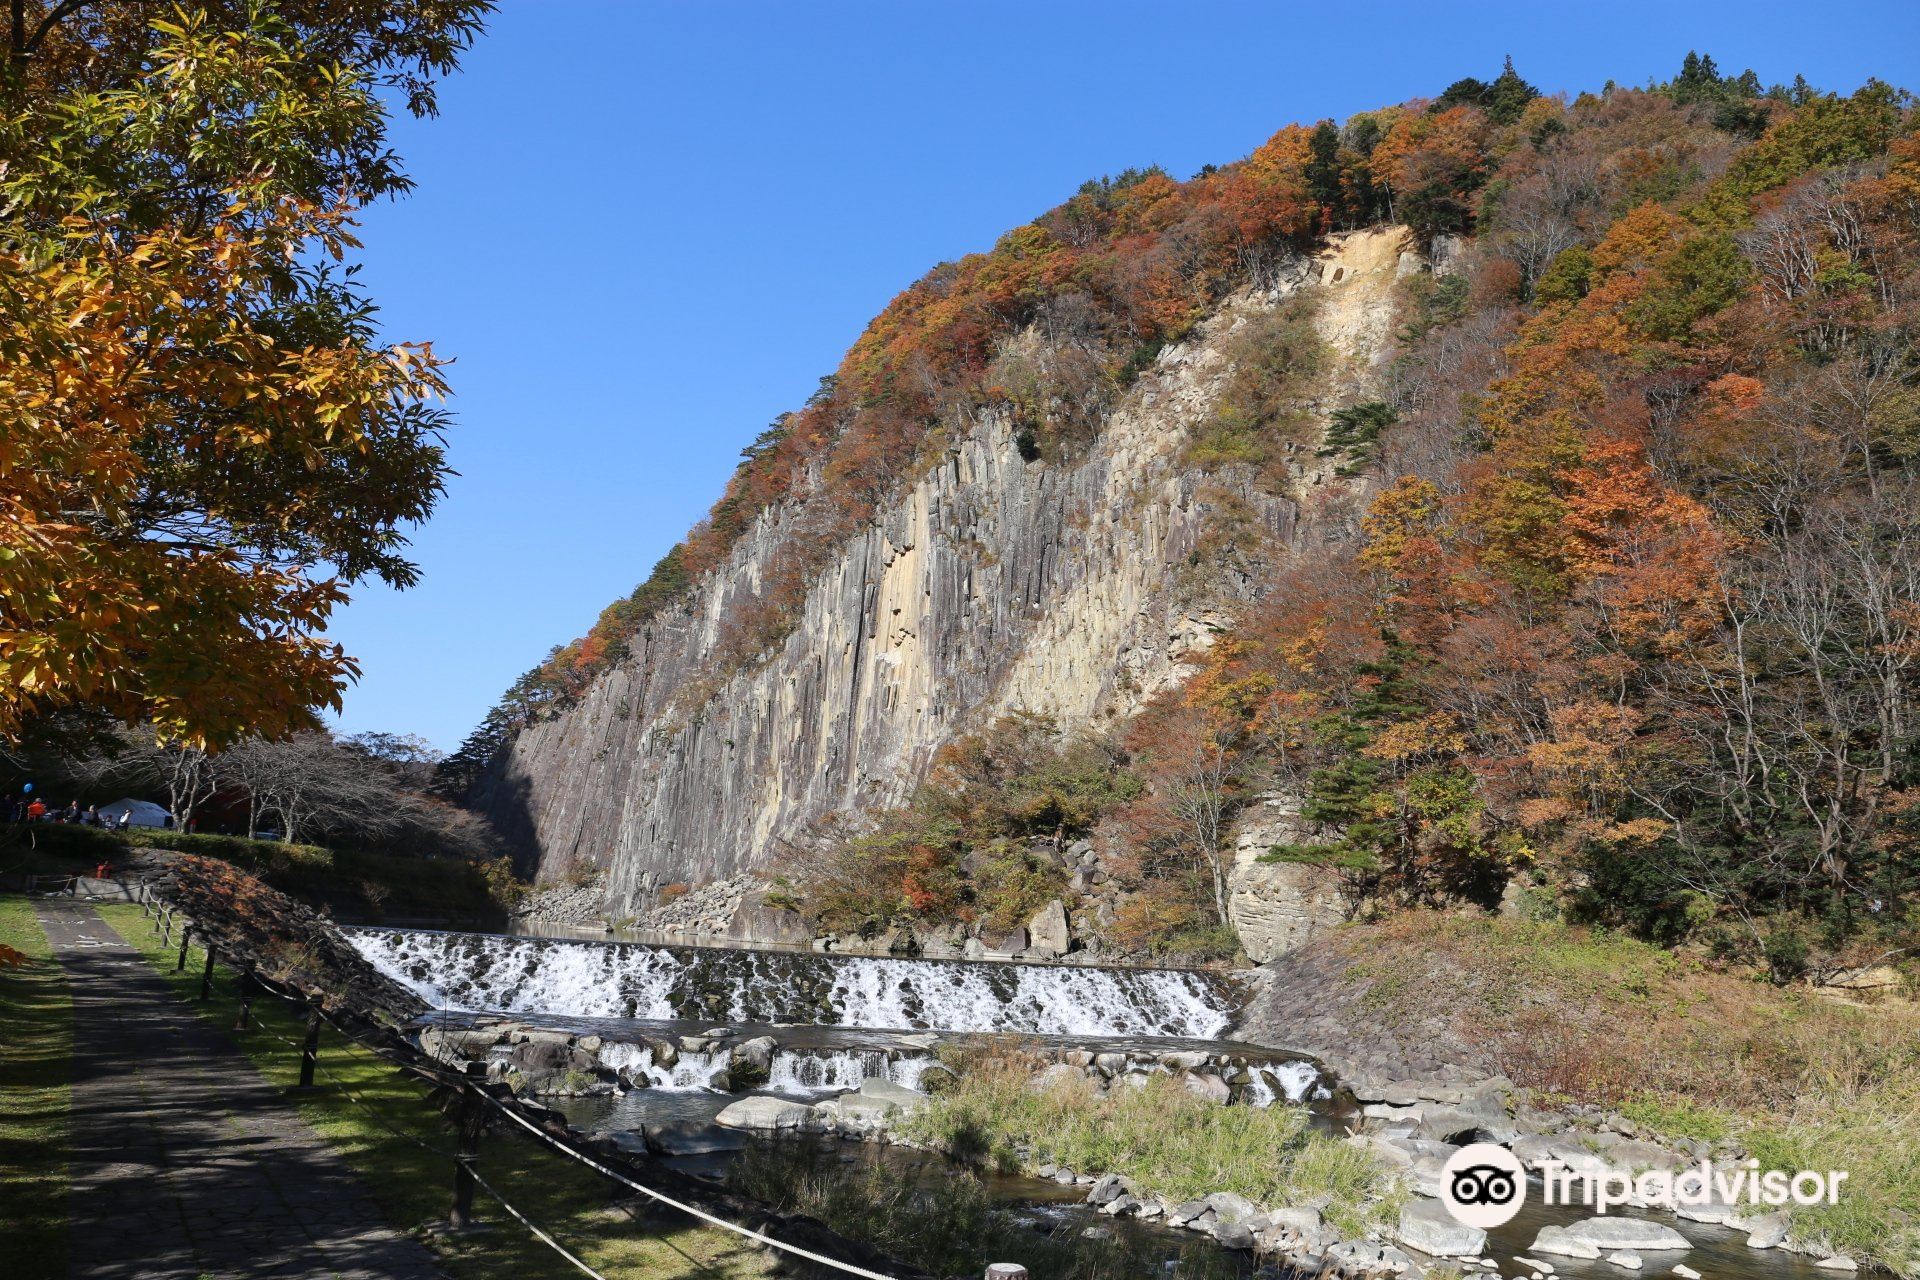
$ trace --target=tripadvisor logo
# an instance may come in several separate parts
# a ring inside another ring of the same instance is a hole
[[[1845,1171],[1762,1171],[1756,1158],[1741,1163],[1716,1165],[1709,1159],[1684,1170],[1650,1169],[1635,1175],[1621,1169],[1592,1173],[1576,1172],[1559,1160],[1540,1162],[1543,1205],[1580,1205],[1600,1214],[1628,1205],[1674,1210],[1714,1203],[1766,1206],[1837,1204],[1841,1185],[1850,1175]],[[1460,1148],[1443,1164],[1440,1191],[1442,1202],[1456,1221],[1485,1230],[1506,1224],[1516,1216],[1527,1198],[1526,1170],[1510,1151],[1491,1143],[1476,1143]]]
[[[1440,1186],[1441,1201],[1456,1221],[1485,1231],[1504,1225],[1518,1213],[1526,1198],[1526,1176],[1520,1161],[1503,1147],[1488,1143],[1474,1143],[1458,1149],[1443,1165]]]

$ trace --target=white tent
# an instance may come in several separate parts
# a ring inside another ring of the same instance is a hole
[[[132,826],[158,828],[167,826],[170,812],[164,807],[148,801],[131,798],[125,798],[100,807],[98,811],[103,821],[115,827],[119,826],[123,815],[130,815],[128,825]]]

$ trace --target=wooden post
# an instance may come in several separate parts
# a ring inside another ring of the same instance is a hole
[[[454,1188],[454,1200],[449,1219],[450,1225],[456,1231],[470,1229],[475,1226],[472,1211],[473,1194],[476,1185],[472,1167],[477,1158],[479,1142],[485,1119],[483,1104],[472,1086],[463,1086],[461,1090],[458,1118],[458,1144]]]
[[[987,1266],[985,1273],[985,1280],[1028,1280],[1028,1270],[1022,1265],[1010,1263],[994,1263]]]
[[[176,972],[183,971],[187,960],[189,945],[192,933],[192,927],[190,923],[182,929],[176,967]]]
[[[170,904],[165,911],[162,924],[162,946],[171,945],[173,926],[173,909]]]
[[[234,1032],[245,1031],[248,1027],[252,1002],[256,985],[252,978],[251,971],[243,969],[239,972],[237,982],[240,998],[238,1013],[233,1028]]]
[[[302,1051],[299,1083],[295,1091],[312,1091],[315,1087],[314,1080],[322,1021],[319,1002],[311,1002],[309,1008],[309,1014]]]
[[[208,939],[205,965],[203,973],[199,999],[202,1003],[211,999],[215,955],[211,940]]]

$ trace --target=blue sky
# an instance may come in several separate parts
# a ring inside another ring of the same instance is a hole
[[[1459,76],[1497,74],[1503,54],[1542,89],[1576,91],[1670,76],[1689,47],[1712,53],[1722,69],[1849,90],[1869,76],[1920,86],[1920,7],[1910,3],[1525,4],[930,3],[586,3],[582,0],[503,0],[490,30],[442,92],[440,119],[396,121],[395,141],[420,189],[364,217],[365,276],[392,339],[427,339],[456,360],[450,494],[413,540],[425,581],[404,594],[363,585],[331,629],[366,672],[346,696],[343,729],[413,732],[452,749],[510,681],[631,588],[718,494],[742,447],[781,411],[798,405],[886,300],[938,260],[990,247],[999,234],[1064,199],[1085,178],[1157,162],[1178,176],[1246,154],[1279,127],[1434,94]]]

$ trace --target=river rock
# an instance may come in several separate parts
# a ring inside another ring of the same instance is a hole
[[[1444,1160],[1433,1156],[1421,1156],[1412,1163],[1407,1175],[1413,1190],[1421,1196],[1436,1198],[1441,1196],[1445,1179]]]
[[[1087,1202],[1096,1206],[1102,1206],[1128,1193],[1128,1183],[1119,1175],[1110,1173],[1102,1176],[1094,1182],[1087,1196]]]
[[[1660,1251],[1685,1250],[1691,1247],[1686,1238],[1672,1228],[1647,1220],[1608,1215],[1590,1218],[1563,1228],[1564,1239],[1585,1243],[1596,1251],[1591,1254],[1575,1254],[1566,1256],[1600,1257],[1605,1251]],[[1548,1247],[1540,1242],[1554,1228],[1546,1228],[1535,1242],[1534,1251],[1565,1252]]]
[[[1530,1246],[1530,1252],[1553,1254],[1559,1256],[1593,1260],[1601,1258],[1603,1251],[1590,1241],[1574,1237],[1565,1227],[1550,1225],[1541,1229]]]
[[[728,1128],[761,1131],[818,1132],[824,1130],[826,1118],[818,1115],[813,1107],[806,1104],[774,1097],[747,1097],[731,1103],[716,1116],[715,1123]]]
[[[881,1102],[903,1111],[913,1111],[924,1105],[928,1099],[926,1095],[909,1087],[878,1077],[868,1077],[863,1080],[858,1092],[861,1096]]]
[[[1028,951],[1056,957],[1066,955],[1070,949],[1071,939],[1068,919],[1065,907],[1061,900],[1057,898],[1051,900],[1027,921]]]
[[[1014,956],[1025,950],[1028,944],[1028,935],[1024,926],[1017,926],[1002,936],[982,935],[979,940],[985,954],[1004,956]]]
[[[1814,1265],[1818,1268],[1837,1271],[1853,1272],[1858,1270],[1858,1263],[1850,1257],[1836,1254],[1816,1261]]]
[[[1209,1073],[1183,1072],[1179,1078],[1181,1084],[1187,1091],[1205,1099],[1223,1105],[1227,1103],[1231,1096],[1230,1087],[1219,1076]]]
[[[875,1098],[864,1097],[856,1092],[850,1092],[814,1105],[815,1113],[830,1122],[833,1128],[846,1136],[864,1138],[876,1135],[884,1131],[887,1119],[899,1110],[894,1105]]]
[[[1298,1206],[1284,1206],[1268,1211],[1267,1218],[1272,1226],[1286,1228],[1304,1235],[1318,1230],[1322,1224],[1322,1214],[1317,1208]]]
[[[1401,1212],[1396,1237],[1402,1244],[1436,1258],[1478,1257],[1486,1247],[1486,1231],[1457,1222],[1442,1205],[1434,1201],[1422,1200],[1406,1205]]]
[[[1606,1254],[1605,1261],[1612,1265],[1631,1270],[1641,1270],[1644,1264],[1643,1260],[1638,1253],[1624,1250]]]
[[[1605,1151],[1606,1159],[1613,1165],[1635,1174],[1652,1169],[1671,1171],[1680,1169],[1686,1163],[1681,1156],[1659,1145],[1641,1140],[1627,1139],[1613,1145]]]
[[[1779,1247],[1785,1242],[1789,1228],[1789,1217],[1783,1212],[1774,1212],[1747,1219],[1743,1219],[1737,1224],[1749,1232],[1746,1241],[1748,1247],[1762,1250]]]
[[[647,1125],[641,1132],[645,1150],[655,1155],[676,1156],[704,1155],[743,1149],[747,1140],[742,1134],[717,1132],[709,1125],[681,1121]]]
[[[725,937],[738,941],[792,945],[808,943],[812,937],[812,931],[798,911],[769,903],[765,891],[756,891],[744,896],[725,925]]]
[[[1205,1197],[1205,1204],[1214,1211],[1218,1220],[1223,1222],[1248,1223],[1258,1216],[1260,1211],[1249,1199],[1237,1193],[1229,1192],[1216,1192]]]
[[[1080,1068],[1063,1062],[1048,1065],[1033,1075],[1025,1084],[1026,1091],[1038,1094],[1044,1094],[1056,1088],[1086,1082],[1086,1073]]]
[[[1253,1231],[1247,1224],[1239,1222],[1216,1221],[1211,1229],[1212,1238],[1223,1247],[1237,1249],[1252,1249],[1256,1240]]]

